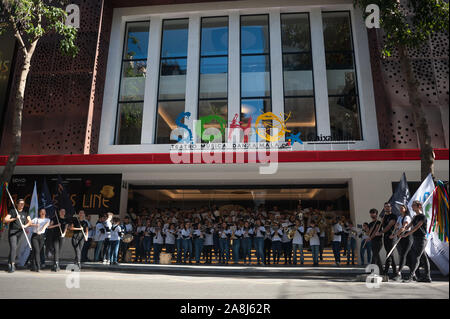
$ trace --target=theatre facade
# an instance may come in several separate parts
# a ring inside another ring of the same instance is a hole
[[[57,52],[57,38],[50,36],[39,44],[30,74],[25,100],[22,153],[11,185],[19,184],[15,196],[26,196],[35,180],[42,180],[41,175],[62,175],[86,186],[86,180],[96,185],[95,191],[78,197],[77,207],[89,208],[91,214],[109,210],[124,217],[129,209],[188,208],[236,205],[244,207],[268,206],[295,210],[300,199],[304,206],[346,215],[358,224],[368,221],[368,210],[374,207],[380,209],[405,171],[412,190],[420,183],[420,157],[417,134],[397,56],[384,60],[380,58],[382,31],[366,28],[360,8],[354,9],[352,0],[276,0],[219,1],[73,0],[80,10],[79,55],[74,59],[63,57]],[[410,52],[418,78],[435,149],[435,177],[445,181],[449,179],[448,92],[448,35],[435,34],[422,50]],[[0,166],[4,165],[11,146],[12,109],[13,95],[4,96]],[[13,65],[8,84],[13,90],[18,68]]]

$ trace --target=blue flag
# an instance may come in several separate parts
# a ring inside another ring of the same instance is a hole
[[[57,205],[59,209],[63,209],[62,208],[66,210],[66,218],[71,218],[75,214],[75,210],[73,206],[73,204],[64,185],[62,178],[59,174],[58,176],[57,189]]]
[[[403,173],[402,177],[393,194],[389,200],[388,202],[391,204],[391,208],[392,214],[396,215],[397,217],[401,215],[400,210],[400,205],[404,205],[407,206],[410,198],[410,194],[406,177],[405,173]],[[380,218],[384,216],[384,208],[380,214]]]
[[[44,178],[44,180],[41,195],[40,193],[40,198],[39,209],[43,208],[45,209],[47,214],[47,218],[53,218],[55,214],[55,208],[47,183],[46,178]]]

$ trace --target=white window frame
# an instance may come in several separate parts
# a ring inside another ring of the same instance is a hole
[[[251,1],[225,2],[208,3],[177,5],[153,6],[114,9],[113,16],[99,140],[98,154],[138,153],[169,153],[170,144],[154,144],[158,93],[160,54],[163,19],[189,18],[189,28],[185,111],[192,113],[191,119],[187,123],[192,127],[193,119],[197,119],[198,103],[200,38],[201,17],[229,16],[228,120],[230,123],[236,113],[240,115],[240,15],[269,14],[270,40],[272,113],[279,115],[284,113],[284,101],[281,38],[281,13],[309,13],[311,34],[314,77],[316,119],[318,135],[330,136],[330,125],[324,44],[321,12],[332,11],[350,11],[355,57],[355,66],[359,96],[359,108],[363,140],[352,143],[335,143],[319,144],[305,141],[303,145],[295,144],[292,150],[332,150],[379,149],[379,144],[374,95],[367,33],[361,12],[350,4],[326,4],[326,1],[308,0],[301,6],[293,6],[294,2],[289,0],[269,1]],[[146,76],[141,145],[115,145],[115,138],[121,66],[125,35],[125,24],[129,22],[150,20],[149,47],[147,64],[149,72]]]

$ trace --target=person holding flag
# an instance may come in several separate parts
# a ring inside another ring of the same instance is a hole
[[[75,253],[75,261],[79,269],[81,269],[81,257],[82,249],[84,244],[88,239],[88,231],[89,225],[85,218],[85,214],[84,210],[80,210],[77,216],[73,217],[71,224],[70,222],[69,230],[73,231],[72,243]]]
[[[400,281],[402,278],[402,271],[405,265],[409,265],[407,266],[411,269],[411,265],[409,261],[409,253],[411,249],[413,243],[412,236],[409,236],[402,238],[399,236],[405,232],[412,219],[411,219],[409,211],[406,205],[400,205],[400,209],[401,215],[397,220],[396,226],[396,230],[391,234],[390,239],[398,238],[399,267],[396,275],[393,279],[396,281]]]
[[[394,229],[395,223],[396,225],[397,218],[392,212],[392,205],[387,201],[384,205],[384,211],[385,215],[383,219],[382,226],[382,230],[379,231],[378,235],[383,237],[384,247],[387,252],[391,251],[394,244],[392,238],[390,238]],[[392,254],[385,260],[385,266],[383,274],[387,276],[389,271],[390,266],[392,265],[394,277],[397,273],[395,260]]]
[[[66,232],[68,228],[68,221],[65,217],[66,213],[65,209],[62,208],[51,220],[50,226],[48,228],[50,231],[50,241],[52,245],[53,254],[54,258],[54,263],[52,271],[58,272],[60,269],[59,262],[60,256],[62,249]]]
[[[9,224],[9,228],[8,237],[10,249],[8,260],[8,272],[12,274],[15,270],[15,265],[18,247],[21,240],[24,235],[26,236],[25,229],[31,225],[31,220],[27,211],[24,210],[25,203],[24,199],[19,199],[17,202],[17,210],[15,207],[9,211],[4,220],[4,223]]]
[[[411,260],[410,276],[403,282],[410,282],[414,280],[415,274],[422,261],[426,274],[422,277],[416,280],[419,282],[425,282],[430,283],[432,282],[430,274],[430,266],[428,258],[425,252],[425,248],[427,243],[427,221],[426,217],[423,212],[422,202],[418,200],[414,200],[412,204],[413,211],[416,215],[414,216],[411,222],[407,227],[407,230],[413,227],[410,231],[400,236],[400,238],[405,238],[409,236],[413,236],[413,242],[411,250],[412,253]]]
[[[33,271],[40,272],[41,262],[41,251],[43,247],[44,243],[44,234],[46,230],[50,223],[50,219],[46,218],[46,210],[42,208],[39,211],[39,217],[32,219],[31,227],[33,227],[33,233],[31,239],[33,250],[33,259],[31,269]]]
[[[381,259],[379,254],[382,247],[382,239],[380,233],[376,230],[380,228],[381,222],[378,218],[378,209],[372,208],[369,212],[372,222],[369,223],[369,237],[365,241],[371,243],[372,253],[372,264],[376,264],[378,266],[380,273],[382,270],[382,264]]]

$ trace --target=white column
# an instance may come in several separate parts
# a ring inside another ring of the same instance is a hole
[[[240,119],[240,17],[239,12],[231,12],[229,16],[229,49],[228,66],[229,64],[228,73],[228,121],[231,122],[236,114],[238,114]]]
[[[200,43],[200,16],[196,14],[190,16],[189,21],[188,44],[187,71],[186,82],[185,111],[191,113],[191,118],[184,123],[193,129],[193,120],[197,119],[198,111],[198,96],[199,74],[199,65]]]
[[[143,112],[142,129],[141,144],[153,144],[155,136],[155,129],[157,114],[158,89],[160,62],[160,51],[162,31],[162,21],[160,17],[152,17],[150,23],[149,47],[148,51],[147,68],[147,76],[145,86],[144,107]]]
[[[272,112],[276,115],[280,117],[281,121],[284,121],[284,101],[283,75],[282,52],[281,30],[280,9],[271,9],[269,16],[270,42],[271,79]],[[284,141],[285,137],[284,135],[279,141]]]
[[[314,74],[316,115],[317,131],[318,135],[321,134],[327,136],[331,135],[329,109],[326,70],[326,64],[323,31],[322,17],[320,8],[312,8],[310,12],[311,36],[311,41],[313,65]]]

